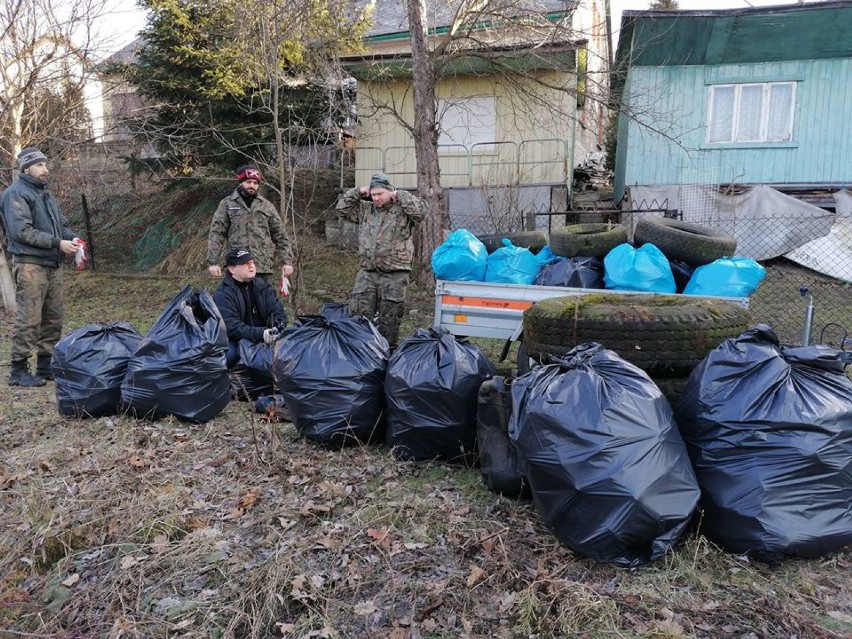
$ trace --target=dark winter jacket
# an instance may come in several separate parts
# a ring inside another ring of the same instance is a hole
[[[283,329],[287,322],[285,311],[271,284],[262,278],[256,278],[244,283],[237,282],[228,271],[214,293],[213,298],[225,323],[229,340],[234,342],[244,339],[260,343],[263,339],[263,332],[266,328],[277,327]]]
[[[63,263],[64,255],[59,248],[61,240],[72,240],[75,236],[69,227],[67,218],[62,214],[54,197],[46,190],[46,183],[22,172],[17,180],[6,189],[2,198],[2,213],[7,242],[7,248],[17,262],[31,263],[52,267],[58,267]]]

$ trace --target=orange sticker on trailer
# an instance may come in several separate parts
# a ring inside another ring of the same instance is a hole
[[[454,315],[454,322],[459,323],[466,323],[468,320],[468,316],[466,315]]]
[[[526,310],[532,306],[534,302],[526,301],[521,301],[483,298],[445,295],[442,295],[442,303],[446,305],[456,305],[468,307],[483,308],[505,309],[510,310]]]

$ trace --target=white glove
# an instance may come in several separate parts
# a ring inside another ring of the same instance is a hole
[[[263,331],[263,342],[266,344],[271,344],[275,342],[278,337],[279,332],[277,328],[268,328]]]

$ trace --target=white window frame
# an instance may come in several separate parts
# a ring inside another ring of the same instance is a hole
[[[473,96],[469,97],[438,100],[438,112],[440,116],[439,154],[451,154],[461,152],[459,147],[479,153],[493,152],[497,134],[497,119],[496,115],[497,101],[495,96]]]
[[[708,116],[706,126],[705,143],[709,145],[741,144],[786,143],[793,142],[797,85],[797,81],[775,81],[770,82],[715,84],[709,86],[708,99]],[[742,89],[756,86],[762,87],[761,100],[760,127],[758,139],[742,139],[739,130]],[[769,138],[770,98],[772,87],[785,85],[791,87],[790,98],[787,111],[789,125],[785,134],[782,138]],[[714,98],[717,89],[734,89],[733,119],[730,139],[720,140],[711,138],[715,116],[714,109],[716,102]]]

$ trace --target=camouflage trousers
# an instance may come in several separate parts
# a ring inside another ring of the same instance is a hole
[[[16,291],[17,314],[14,323],[11,351],[11,362],[28,360],[34,351],[39,356],[52,356],[56,344],[61,336],[63,321],[63,298],[62,269],[15,261],[13,269]]]
[[[374,317],[378,315],[377,329],[387,340],[390,346],[395,347],[398,341],[400,324],[403,316],[406,291],[409,280],[409,271],[382,272],[359,270],[349,301],[349,315],[363,315],[372,321]]]

